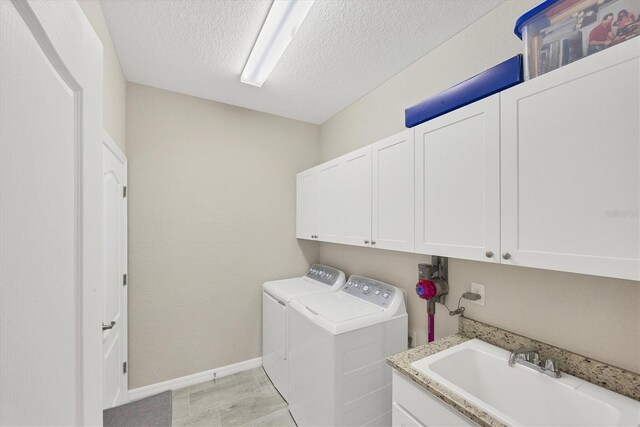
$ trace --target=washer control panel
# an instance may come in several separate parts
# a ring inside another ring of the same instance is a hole
[[[305,276],[319,282],[329,286],[333,286],[338,280],[340,276],[340,271],[331,267],[326,266],[318,264],[314,264],[309,269]]]
[[[372,279],[360,276],[352,275],[349,278],[342,291],[357,297],[381,307],[388,307],[393,300],[397,289],[394,287],[385,283]]]

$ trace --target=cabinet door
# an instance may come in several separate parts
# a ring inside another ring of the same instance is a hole
[[[424,425],[422,424],[395,402],[392,405],[392,427],[423,427]]]
[[[409,129],[380,141],[372,145],[373,172],[372,177],[373,196],[372,205],[372,245],[377,248],[404,251],[414,251],[414,145],[413,130]]]
[[[499,95],[494,95],[423,124],[415,128],[416,218],[415,226],[416,252],[435,255],[499,263],[500,243],[500,104]]]
[[[346,155],[342,157],[344,173],[345,209],[345,230],[343,242],[347,244],[362,246],[370,246],[371,238],[371,146],[367,146]]]
[[[472,422],[455,409],[445,403],[440,399],[423,389],[394,369],[392,373],[392,426],[396,427],[403,426],[409,426],[413,427],[422,426],[454,426],[458,427],[467,426],[475,426],[476,424]]]
[[[640,64],[640,39],[633,39],[534,79],[502,93],[502,239],[503,263],[524,266],[638,280],[640,276],[639,224]]]
[[[306,171],[302,172],[297,175],[297,213],[296,234],[297,238],[306,239],[313,239],[317,232],[318,190],[318,174],[317,167]]]
[[[344,171],[342,161],[340,158],[328,162],[317,167],[318,174],[317,211],[318,216],[317,237],[318,240],[337,243],[343,243],[345,226],[344,187]]]

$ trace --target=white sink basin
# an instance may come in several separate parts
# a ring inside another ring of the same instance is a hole
[[[638,427],[640,423],[640,402],[631,399],[567,374],[555,379],[521,365],[509,366],[507,362],[510,352],[477,339],[473,339],[415,362],[411,366],[486,412],[510,425],[537,426],[629,426]]]

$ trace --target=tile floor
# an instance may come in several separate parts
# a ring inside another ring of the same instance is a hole
[[[200,426],[223,427],[239,426],[254,427],[297,427],[289,413],[287,405],[268,378],[263,369],[260,367],[255,369],[241,372],[212,381],[208,381],[185,388],[173,391],[173,426]]]

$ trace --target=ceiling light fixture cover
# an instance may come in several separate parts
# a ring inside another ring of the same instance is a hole
[[[307,15],[315,0],[274,0],[247,62],[241,75],[241,82],[255,86],[261,87],[269,76]]]

